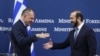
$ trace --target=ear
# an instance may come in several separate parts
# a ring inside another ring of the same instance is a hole
[[[24,17],[26,17],[26,14],[24,14]]]
[[[81,21],[81,17],[78,17],[77,20],[80,21]]]

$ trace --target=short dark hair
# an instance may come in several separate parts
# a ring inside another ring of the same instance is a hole
[[[75,10],[71,12],[76,12],[76,18],[79,18],[80,16],[82,22],[83,20],[83,16],[82,12],[78,10]]]
[[[21,15],[25,15],[24,14],[34,10],[30,9],[32,8],[27,8],[23,10]]]

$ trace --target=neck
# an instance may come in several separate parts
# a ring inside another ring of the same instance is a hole
[[[23,17],[21,17],[21,20],[25,27],[26,26],[28,25],[26,24],[25,21]]]
[[[78,22],[78,23],[77,27],[81,25],[82,23],[83,22]]]

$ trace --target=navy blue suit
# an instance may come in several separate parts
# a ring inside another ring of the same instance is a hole
[[[72,30],[69,34],[68,38],[62,43],[55,43],[53,44],[53,48],[50,49],[63,49],[69,46],[71,47],[71,56],[94,56],[96,53],[96,47],[97,47],[96,43],[97,45],[96,41],[96,37],[94,31],[92,29],[85,25],[83,25],[77,37],[76,42],[74,42],[74,34],[75,30]]]
[[[34,35],[30,37],[29,36],[27,32],[27,27],[25,26],[24,25],[20,20],[18,22],[13,25],[11,32],[11,42],[13,45],[13,50],[14,48],[13,52],[14,52],[19,56],[31,56],[30,49],[31,43],[37,41],[37,39],[35,35]]]

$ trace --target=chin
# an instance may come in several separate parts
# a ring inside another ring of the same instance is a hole
[[[76,27],[76,25],[74,24],[71,26]]]
[[[28,26],[30,26],[29,24]]]

